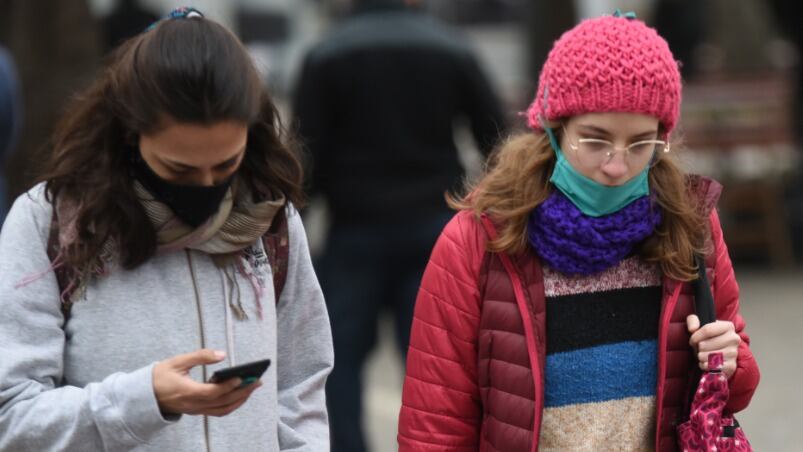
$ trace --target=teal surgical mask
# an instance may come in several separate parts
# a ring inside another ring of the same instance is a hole
[[[551,129],[544,127],[557,156],[557,161],[550,180],[578,209],[586,215],[593,217],[599,217],[616,212],[639,198],[649,195],[648,173],[649,165],[637,175],[620,186],[606,186],[587,177],[578,172],[566,159]]]

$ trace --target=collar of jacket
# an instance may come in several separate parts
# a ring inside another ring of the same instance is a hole
[[[698,200],[699,204],[700,213],[707,218],[716,206],[722,192],[723,186],[717,181],[708,177],[697,175],[688,175],[688,182],[689,190],[692,197]]]

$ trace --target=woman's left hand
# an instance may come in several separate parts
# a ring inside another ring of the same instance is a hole
[[[718,321],[706,325],[701,328],[699,318],[693,314],[687,317],[687,324],[688,330],[691,335],[690,344],[697,355],[701,369],[705,371],[708,367],[708,355],[713,352],[722,352],[724,361],[722,371],[727,378],[731,377],[736,369],[736,362],[738,354],[738,348],[741,342],[741,338],[735,331],[734,323],[727,321]]]

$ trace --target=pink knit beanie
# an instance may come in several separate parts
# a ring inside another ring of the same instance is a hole
[[[551,120],[592,112],[626,112],[647,114],[658,118],[668,135],[677,124],[681,97],[681,84],[678,66],[665,40],[653,29],[628,14],[624,18],[618,11],[614,15],[586,20],[565,33],[556,41],[541,71],[537,95],[527,112],[528,125],[536,131],[543,130],[538,117]]]

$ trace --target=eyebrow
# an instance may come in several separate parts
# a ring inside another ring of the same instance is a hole
[[[179,162],[171,160],[166,158],[162,158],[163,162],[172,169],[180,171],[196,169],[196,167]],[[222,162],[215,165],[215,168],[224,167],[231,165],[235,162],[243,155],[246,150],[246,146],[244,146],[238,153],[225,161]]]
[[[612,135],[608,130],[596,126],[590,125],[581,124],[577,126],[585,131],[602,135],[609,137]],[[649,136],[655,136],[658,132],[657,128],[656,130],[651,130],[631,135],[630,139],[642,138]]]

